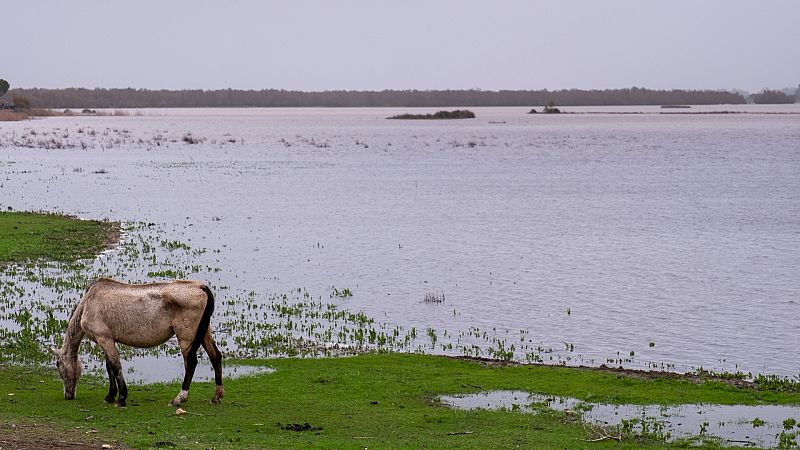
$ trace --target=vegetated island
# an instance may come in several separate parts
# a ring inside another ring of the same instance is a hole
[[[547,114],[560,114],[563,112],[558,108],[557,108],[554,102],[550,101],[542,110],[542,113]],[[530,114],[536,114],[539,112],[534,108],[533,108],[527,113]]]
[[[476,117],[472,111],[468,110],[454,110],[452,111],[441,111],[431,114],[402,114],[389,117],[386,119],[416,120],[430,120],[453,119],[471,119]]]

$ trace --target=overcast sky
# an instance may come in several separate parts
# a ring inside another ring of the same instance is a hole
[[[295,89],[301,90],[464,89],[511,89],[612,88],[620,87],[742,89],[751,91],[796,86],[800,83],[800,0],[596,0],[574,1],[431,0],[207,1],[198,0],[62,1],[3,0],[0,75],[17,87],[83,87]]]

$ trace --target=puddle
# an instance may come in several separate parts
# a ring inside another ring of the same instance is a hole
[[[608,426],[630,426],[633,432],[645,431],[662,435],[667,441],[698,436],[716,437],[729,445],[767,447],[776,447],[784,440],[783,446],[799,443],[800,425],[790,421],[791,429],[784,429],[786,419],[794,419],[800,423],[800,406],[763,405],[759,406],[701,404],[686,404],[673,406],[588,403],[574,398],[542,395],[519,391],[494,391],[467,395],[439,397],[442,403],[454,408],[467,410],[474,409],[509,410],[535,414],[544,407],[559,411],[581,411],[583,420],[586,424]]]
[[[184,372],[183,359],[179,356],[138,356],[127,359],[122,363],[126,381],[131,384],[141,384],[179,382],[183,380]],[[258,374],[274,373],[275,369],[269,367],[259,366],[225,364],[223,360],[223,380]],[[214,380],[213,368],[207,359],[201,359],[197,365],[193,379],[194,382],[205,382]],[[104,363],[92,361],[87,363],[87,371],[105,376],[105,367]]]

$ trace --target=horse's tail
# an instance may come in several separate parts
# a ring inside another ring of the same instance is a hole
[[[201,288],[207,295],[207,301],[194,339],[191,348],[191,354],[197,351],[201,345],[204,339],[206,333],[209,328],[211,317],[214,311],[214,297],[212,292],[206,285],[202,285]]]

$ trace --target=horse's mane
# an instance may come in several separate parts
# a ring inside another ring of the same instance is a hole
[[[75,304],[69,316],[68,321],[70,321],[74,315],[80,303],[80,300],[79,302]]]

